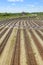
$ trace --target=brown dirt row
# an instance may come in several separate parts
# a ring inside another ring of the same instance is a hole
[[[1,38],[8,29],[7,27],[1,34],[0,37]]]
[[[0,46],[0,55],[4,49],[5,46],[10,36],[13,29],[12,27],[10,30],[3,41]]]
[[[30,30],[31,36],[32,34],[32,39],[33,39],[37,47],[40,54],[43,60],[43,48],[37,39],[32,31],[33,30]]]
[[[0,30],[0,31],[4,28],[3,26]]]
[[[43,32],[43,28],[41,31]]]
[[[28,28],[29,28],[28,24],[29,23],[25,22]]]
[[[36,21],[34,22],[40,26],[42,26],[41,23],[41,22]]]
[[[43,36],[36,30],[35,30],[42,40],[43,40]]]
[[[25,30],[24,29],[24,34],[25,42],[25,46],[27,57],[27,61],[28,65],[37,65],[34,55],[33,50],[32,50],[29,38]]]
[[[14,49],[16,50],[14,50],[11,62],[11,65],[20,65],[20,28],[17,33],[16,42],[15,48]]]

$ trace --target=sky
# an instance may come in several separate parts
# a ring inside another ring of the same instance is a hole
[[[7,13],[11,12],[9,13],[13,12],[12,13],[25,12],[43,12],[43,0],[0,0],[0,12],[9,12]]]

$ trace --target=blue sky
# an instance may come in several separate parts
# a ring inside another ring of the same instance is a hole
[[[43,12],[43,0],[0,0],[0,12],[13,12],[11,13],[16,12],[14,13],[19,12],[23,12],[21,11],[28,12]]]

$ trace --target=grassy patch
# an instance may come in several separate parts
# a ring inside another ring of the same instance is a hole
[[[0,20],[12,18],[24,17],[27,17],[39,19],[43,19],[43,12],[39,12],[33,13],[27,13],[21,12],[23,13],[0,13]]]

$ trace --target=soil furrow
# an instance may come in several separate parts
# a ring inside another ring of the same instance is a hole
[[[20,65],[20,28],[19,26],[17,33],[16,42],[14,49],[13,55],[12,56],[11,65]],[[19,25],[20,27],[20,22],[19,21]],[[15,22],[15,24],[16,24],[16,23]]]
[[[0,55],[4,49],[5,46],[10,36],[13,29],[12,27],[10,30],[3,41],[0,46]]]
[[[35,56],[35,54],[33,52],[33,50],[32,50],[29,38],[25,30],[24,31],[24,35],[25,41],[25,45],[27,57],[27,61],[28,65],[37,65],[35,58],[34,54]]]
[[[43,40],[43,36],[36,30],[35,30],[42,40]]]
[[[32,31],[30,29],[30,32],[35,43],[41,56],[43,60],[43,48],[37,39]]]
[[[0,37],[1,38],[8,29],[7,27],[1,34]]]

